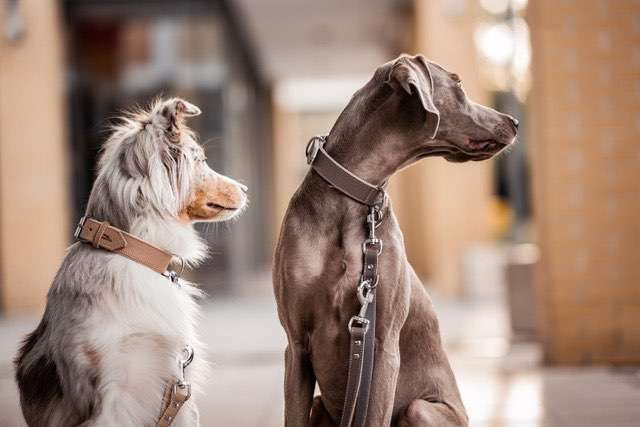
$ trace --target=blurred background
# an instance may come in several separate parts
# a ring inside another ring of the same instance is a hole
[[[640,166],[640,1],[634,0],[200,0],[66,0],[1,0],[0,5],[0,369],[0,426],[24,426],[20,415],[11,362],[21,336],[33,328],[41,315],[47,291],[86,203],[94,176],[96,155],[111,120],[123,109],[148,103],[156,95],[181,96],[201,107],[204,114],[190,122],[206,147],[211,167],[242,181],[250,187],[251,207],[237,223],[201,230],[214,249],[209,263],[191,274],[209,294],[201,329],[215,373],[200,402],[203,426],[282,426],[282,354],[285,344],[271,295],[270,263],[281,220],[289,198],[307,171],[303,151],[311,135],[326,134],[353,92],[368,80],[377,66],[403,52],[421,53],[462,76],[468,94],[475,100],[516,116],[521,122],[519,142],[509,153],[483,163],[450,164],[441,159],[426,159],[393,177],[390,191],[405,237],[410,260],[432,294],[446,344],[473,426],[640,426],[640,281]]]

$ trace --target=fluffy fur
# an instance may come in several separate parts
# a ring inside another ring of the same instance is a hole
[[[26,338],[16,358],[16,379],[19,385],[22,411],[29,426],[153,426],[160,416],[162,397],[166,384],[178,375],[177,358],[185,344],[194,346],[196,358],[186,371],[187,380],[193,384],[194,395],[176,417],[175,426],[198,426],[197,393],[205,372],[202,347],[196,335],[200,290],[185,281],[179,286],[145,266],[118,255],[81,243],[70,246],[48,294],[46,310],[37,329]],[[97,176],[86,211],[88,217],[106,221],[184,259],[191,266],[205,258],[207,248],[191,225],[195,221],[222,221],[237,215],[246,204],[246,187],[211,170],[206,164],[204,152],[183,122],[186,117],[200,114],[199,109],[186,101],[174,98],[166,101],[158,101],[147,111],[141,111],[123,118],[103,147]]]

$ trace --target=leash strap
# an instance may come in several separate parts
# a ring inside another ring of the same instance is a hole
[[[190,345],[186,345],[183,350],[184,357],[178,360],[178,364],[180,375],[178,379],[170,384],[165,390],[163,401],[161,414],[159,419],[154,427],[170,427],[183,405],[188,401],[191,396],[191,384],[185,380],[185,368],[193,361],[194,355],[194,350]]]
[[[169,427],[173,422],[179,411],[190,397],[191,393],[190,386],[181,386],[176,382],[168,389],[169,393],[169,397],[166,400],[165,408],[156,424],[156,427]]]
[[[107,221],[102,222],[91,218],[87,218],[83,217],[78,224],[74,236],[78,239],[83,242],[92,244],[95,248],[99,248],[119,254],[146,266],[159,273],[164,275],[173,257],[173,255],[111,225]]]
[[[325,151],[324,146],[326,140],[326,136],[315,136],[309,142],[306,149],[307,162],[322,178],[334,187],[349,197],[359,202],[368,206],[372,206],[382,204],[385,196],[384,189],[373,185],[363,180],[352,173],[337,162]]]
[[[340,427],[364,427],[367,416],[371,382],[373,373],[375,344],[376,308],[375,292],[378,282],[378,258],[382,251],[383,245],[382,240],[376,238],[375,230],[381,221],[380,210],[376,207],[372,207],[367,217],[369,236],[362,244],[363,258],[363,271],[357,290],[357,294],[361,307],[359,313],[350,319],[348,327],[350,338],[349,366],[345,398]]]
[[[354,417],[360,390],[364,365],[365,347],[368,341],[366,335],[369,324],[352,325],[349,329],[350,337],[349,362],[347,385],[340,427],[350,427]]]

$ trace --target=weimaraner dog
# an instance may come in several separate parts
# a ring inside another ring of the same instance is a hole
[[[288,338],[285,360],[285,425],[290,426],[331,426],[340,424],[347,379],[349,348],[348,321],[360,306],[354,292],[363,269],[361,245],[366,236],[363,222],[368,208],[339,192],[312,170],[307,175],[290,202],[283,224],[275,255],[273,276],[279,316]],[[379,67],[370,81],[353,96],[326,138],[325,151],[351,173],[372,184],[382,186],[397,171],[425,157],[440,156],[451,162],[479,161],[490,158],[515,141],[518,120],[467,99],[459,77],[421,56],[404,55]],[[437,319],[429,296],[407,259],[402,234],[388,201],[384,220],[376,232],[385,243],[378,266],[377,305],[374,363],[366,426],[467,426],[468,420],[452,370],[442,346]],[[316,381],[321,395],[313,399]]]

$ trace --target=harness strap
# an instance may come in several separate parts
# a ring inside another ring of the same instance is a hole
[[[174,421],[179,411],[186,402],[191,396],[190,384],[181,384],[178,382],[174,382],[173,385],[165,390],[165,398],[163,398],[163,410],[159,419],[155,426],[158,427],[169,427]]]
[[[102,222],[92,218],[87,218],[83,217],[76,228],[75,237],[83,242],[92,244],[95,248],[99,248],[119,254],[148,267],[161,274],[165,273],[173,257],[173,255],[111,225],[107,221]]]
[[[190,345],[186,345],[183,349],[183,357],[178,359],[179,377],[174,381],[168,384],[165,390],[162,402],[161,413],[160,417],[154,427],[169,427],[174,421],[179,411],[186,402],[191,396],[191,384],[186,380],[185,373],[185,369],[194,360],[194,350]]]

